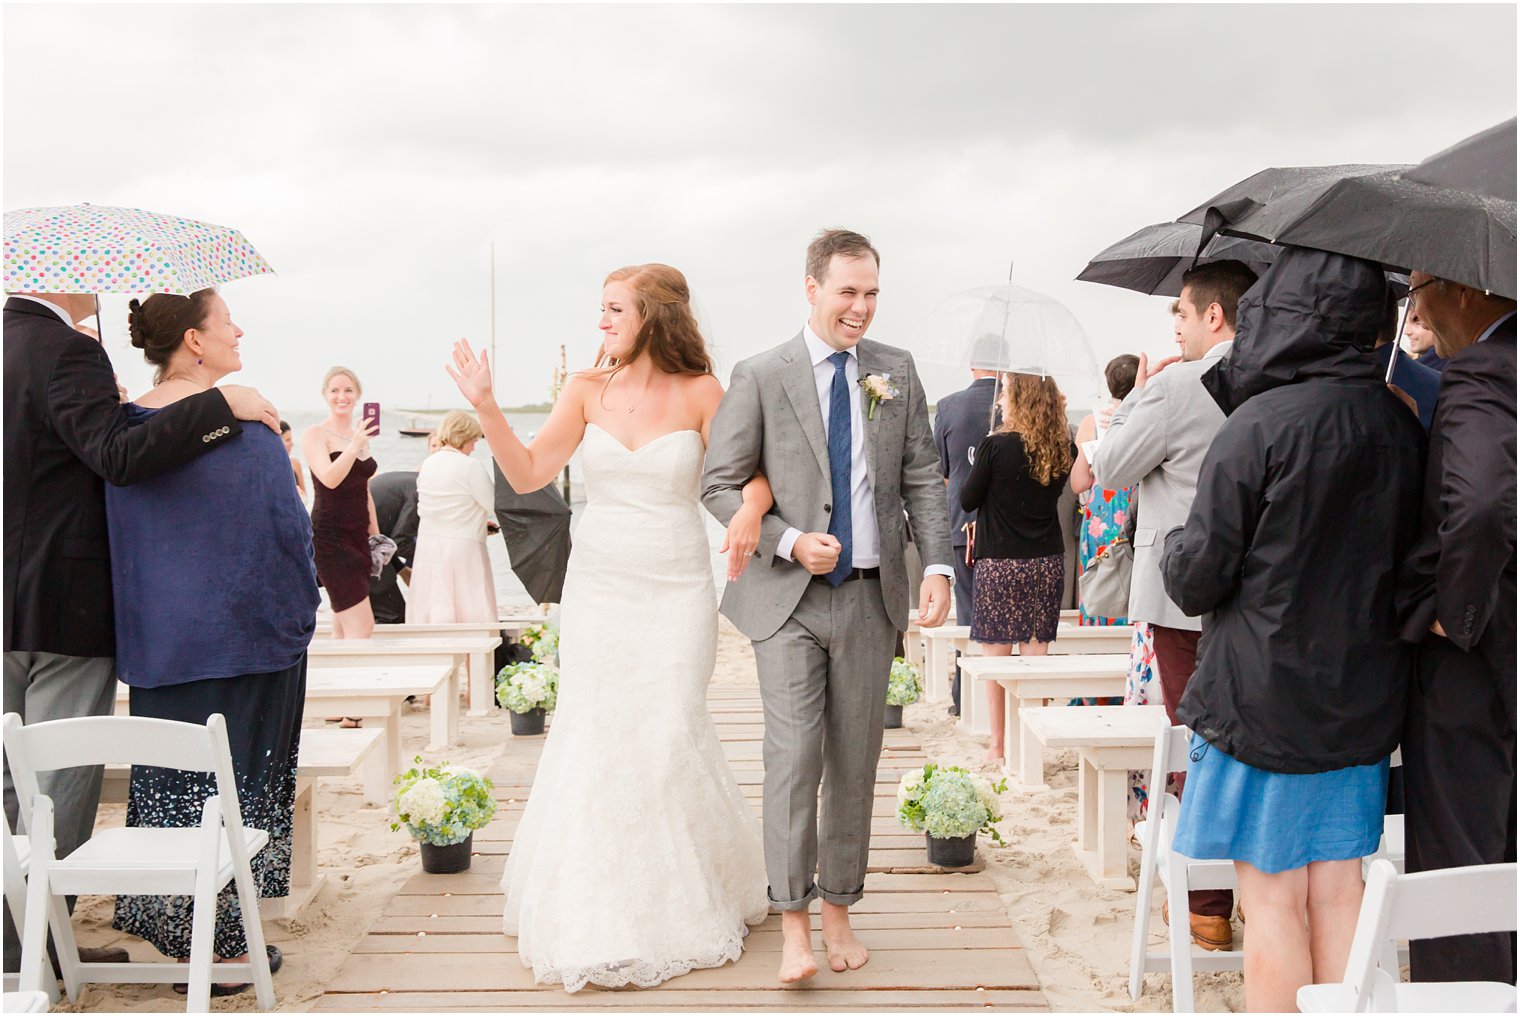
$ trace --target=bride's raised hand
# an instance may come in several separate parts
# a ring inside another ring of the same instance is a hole
[[[478,359],[466,339],[461,339],[453,346],[453,366],[446,364],[445,368],[471,406],[477,408],[491,400],[493,392],[491,367],[487,353],[482,349]]]

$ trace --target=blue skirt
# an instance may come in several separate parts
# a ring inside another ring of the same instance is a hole
[[[1299,869],[1312,862],[1358,859],[1375,852],[1383,831],[1389,761],[1314,774],[1286,774],[1265,771],[1238,761],[1194,733],[1190,745],[1190,761],[1173,848],[1193,859],[1226,859],[1245,862],[1267,874]]]

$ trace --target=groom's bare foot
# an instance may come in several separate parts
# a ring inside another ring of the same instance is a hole
[[[783,941],[781,962],[778,977],[782,984],[798,983],[817,974],[818,968],[813,952],[809,912],[805,909],[797,911],[784,911],[782,915],[782,931]]]
[[[849,912],[846,906],[834,904],[825,901],[822,905],[822,934],[831,970],[838,972],[858,969],[866,964],[869,958],[869,952],[856,936],[849,922]]]

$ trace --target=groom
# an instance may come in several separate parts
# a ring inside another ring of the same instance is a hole
[[[705,506],[725,526],[741,505],[741,487],[759,471],[768,477],[776,503],[763,521],[756,561],[724,593],[721,610],[753,643],[765,716],[764,847],[772,905],[782,912],[781,982],[798,982],[816,973],[808,911],[812,897],[821,897],[823,939],[833,971],[862,967],[869,955],[850,928],[848,908],[862,897],[888,678],[897,635],[909,619],[909,579],[904,558],[906,508],[924,562],[919,623],[938,627],[948,613],[952,568],[946,504],[923,391],[908,353],[865,339],[877,301],[879,256],[864,235],[828,229],[807,250],[805,289],[812,313],[801,333],[782,345],[738,364],[712,425],[703,481]]]

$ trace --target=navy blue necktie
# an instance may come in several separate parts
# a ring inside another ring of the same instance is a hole
[[[851,490],[852,458],[851,409],[848,384],[844,368],[850,356],[847,352],[837,352],[827,357],[835,368],[830,391],[829,426],[827,440],[833,505],[828,530],[839,542],[841,549],[836,568],[827,576],[831,585],[838,588],[852,570],[852,543],[853,535]]]

